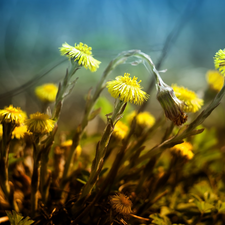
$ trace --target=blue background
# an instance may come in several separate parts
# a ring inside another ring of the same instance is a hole
[[[167,69],[166,73],[161,75],[168,84],[176,83],[180,85],[184,85],[193,90],[202,90],[206,87],[205,74],[207,70],[214,69],[213,56],[220,49],[225,48],[225,21],[224,16],[225,0],[219,0],[110,0],[24,0],[0,0],[0,7],[0,94],[5,95],[0,97],[0,107],[13,103],[19,106],[34,107],[37,101],[33,93],[34,87],[47,82],[53,82],[58,83],[64,75],[67,64],[67,60],[45,76],[35,81],[27,88],[21,88],[18,94],[12,96],[3,94],[17,88],[41,74],[62,60],[58,49],[65,41],[71,45],[81,42],[85,43],[92,47],[94,57],[102,62],[98,71],[94,73],[84,69],[79,72],[79,84],[73,94],[76,95],[77,103],[83,103],[83,95],[98,80],[107,64],[118,54],[122,51],[132,49],[139,49],[150,55],[153,61],[157,63],[160,57],[167,38],[171,38],[165,59],[160,69]],[[127,72],[143,80],[142,85],[146,88],[149,76],[143,66],[132,67],[128,65],[123,65],[111,74],[111,78]]]

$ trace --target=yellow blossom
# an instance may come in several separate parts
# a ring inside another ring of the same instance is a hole
[[[73,143],[74,142],[70,139],[68,140],[67,140],[61,143],[61,147],[71,147]],[[76,156],[79,157],[82,151],[82,149],[80,145],[79,144],[76,148]]]
[[[219,92],[223,86],[224,82],[224,78],[221,74],[221,73],[216,70],[209,70],[206,75],[206,78],[209,85],[211,89],[215,90],[215,91]]]
[[[193,149],[193,145],[192,147],[191,143],[187,142],[183,142],[183,143],[175,145],[175,146],[171,148],[171,151],[179,153],[181,156],[185,157],[190,160],[191,159],[192,159],[194,155],[192,151]]]
[[[44,134],[48,133],[52,131],[54,127],[54,123],[56,123],[52,120],[48,118],[50,117],[48,115],[43,113],[38,112],[34,114],[32,114],[30,115],[30,119],[27,119],[26,123],[28,130],[29,131],[33,133],[40,134]]]
[[[88,68],[91,72],[95,72],[99,67],[99,65],[101,62],[92,57],[92,48],[87,46],[87,45],[80,42],[78,45],[76,43],[74,47],[66,43],[64,43],[60,49],[61,54],[64,55],[65,55],[69,58],[75,60],[73,61],[77,61],[79,65],[84,66],[87,70]]]
[[[131,206],[132,208],[132,203],[130,199],[128,198],[130,197],[128,197],[122,193],[119,193],[110,197],[110,203],[112,207],[116,212],[117,213],[118,213],[126,217],[130,217],[129,216],[132,211]]]
[[[0,110],[0,123],[11,123],[16,125],[17,126],[18,126],[23,123],[26,118],[26,115],[19,107],[15,108],[11,105],[9,107],[5,107],[5,109],[4,110]]]
[[[70,139],[68,140],[67,140],[61,143],[61,147],[71,147],[73,143],[74,142]]]
[[[119,121],[118,121],[115,126],[114,128],[113,135],[119,139],[124,139],[127,134],[128,130],[128,128],[123,122]]]
[[[39,86],[35,88],[35,93],[38,98],[42,101],[45,102],[54,102],[58,91],[58,88],[55,84],[49,83],[47,84],[46,84]]]
[[[195,113],[196,112],[201,108],[204,102],[203,100],[197,97],[196,93],[186,88],[177,86],[178,85],[172,85],[172,87],[175,93],[176,97],[180,100],[184,102],[184,105],[183,110],[186,112],[191,112]]]
[[[155,122],[155,118],[148,112],[147,111],[143,112],[140,112],[137,116],[137,112],[133,111],[133,112],[127,115],[127,120],[128,120],[130,124],[135,116],[136,116],[136,123],[142,127],[147,127],[149,128],[153,126]]]
[[[225,75],[225,48],[224,50],[220,49],[215,55],[214,60],[215,68],[218,69],[219,69],[220,73],[223,75]]]
[[[130,102],[136,104],[141,104],[148,99],[148,94],[140,89],[142,89],[142,88],[139,83],[142,81],[137,82],[137,78],[135,77],[133,77],[133,79],[130,78],[128,73],[125,73],[124,76],[117,76],[114,81],[111,81],[107,82],[107,86],[108,90],[112,97],[117,98],[118,98],[122,101],[126,102]]]
[[[26,125],[23,125],[16,127],[12,133],[12,138],[20,139],[24,138],[25,133],[27,133],[27,126]]]

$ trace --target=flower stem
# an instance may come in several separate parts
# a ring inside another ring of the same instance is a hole
[[[70,150],[69,156],[66,162],[64,169],[62,180],[60,187],[62,189],[63,189],[65,185],[65,181],[68,175],[69,170],[73,156],[75,153],[76,148],[79,144],[80,140],[87,125],[89,121],[89,117],[95,103],[99,97],[105,86],[105,81],[108,75],[119,65],[123,63],[130,57],[134,55],[138,52],[137,50],[133,50],[131,51],[127,51],[123,52],[116,57],[116,58],[112,60],[104,71],[100,80],[95,89],[93,96],[88,99],[87,100],[84,115],[80,125],[77,126],[75,134],[73,138],[73,143]]]
[[[112,134],[114,126],[119,119],[125,109],[126,105],[127,104],[117,99],[117,102],[115,107],[111,118],[109,119],[101,139],[97,146],[96,150],[96,154],[94,159],[92,163],[91,173],[89,178],[86,184],[83,189],[80,199],[85,198],[90,195],[93,188],[98,179],[98,177],[100,173],[103,166],[104,158],[108,144]]]
[[[14,194],[10,187],[8,173],[8,164],[9,148],[11,140],[12,131],[14,130],[15,126],[14,124],[8,123],[3,123],[3,134],[0,152],[0,169],[1,173],[0,180],[0,186],[4,194],[6,199],[14,210],[19,211],[18,207],[15,201],[14,200]]]
[[[40,179],[40,159],[39,142],[39,138],[38,136],[34,136],[33,149],[33,161],[34,159],[33,166],[33,172],[31,180],[31,217],[34,217],[35,215],[35,213],[38,207],[38,194]]]

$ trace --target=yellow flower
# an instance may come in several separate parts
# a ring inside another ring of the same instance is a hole
[[[187,116],[183,111],[184,103],[176,97],[174,92],[172,88],[163,82],[161,82],[159,86],[157,83],[158,92],[157,93],[157,98],[159,102],[164,110],[165,114],[166,117],[172,121],[175,125],[179,126],[186,122],[187,120]]]
[[[71,139],[68,140],[61,143],[61,147],[71,147],[73,142]]]
[[[12,138],[20,139],[24,137],[25,133],[27,133],[27,126],[23,125],[19,125],[21,126],[15,127],[15,128],[12,133],[12,134],[11,138],[14,139]],[[3,132],[3,127],[1,123],[0,125],[0,138],[2,138]]]
[[[176,97],[180,100],[184,102],[184,105],[183,110],[186,112],[191,112],[195,113],[196,112],[200,109],[204,102],[203,100],[197,97],[196,93],[188,89],[183,87],[179,87],[176,85],[172,85],[172,87],[175,93]]]
[[[73,143],[74,142],[70,139],[61,143],[61,147],[71,147]],[[79,144],[76,148],[76,157],[79,157],[82,151],[82,149],[80,145]]]
[[[130,199],[128,198],[130,197],[128,197],[122,193],[119,193],[110,197],[110,203],[112,207],[116,212],[117,213],[118,213],[126,217],[130,217],[128,216],[130,215],[132,211],[131,206],[132,208],[132,203]]]
[[[20,124],[22,124],[26,118],[26,115],[19,107],[15,108],[11,105],[9,107],[5,107],[5,109],[4,110],[0,110],[0,123],[11,123],[15,125],[16,126],[20,126]]]
[[[12,133],[12,138],[20,139],[24,138],[25,133],[27,133],[27,126],[26,125],[23,125],[16,127]]]
[[[133,112],[127,115],[127,119],[130,124],[135,116],[136,116],[136,123],[142,127],[147,127],[149,128],[153,126],[155,122],[155,118],[148,112],[140,112],[137,116],[137,112],[133,111]]]
[[[54,84],[50,83],[46,84],[45,84],[41,86],[36,87],[35,89],[35,93],[36,95],[41,101],[46,102],[54,102],[58,91],[58,87]]]
[[[33,133],[40,134],[44,134],[48,133],[52,131],[54,127],[54,123],[56,123],[52,120],[48,118],[50,117],[48,115],[43,113],[38,112],[34,114],[32,114],[30,115],[30,119],[27,119],[26,123],[28,130],[29,131]]]
[[[92,48],[87,46],[87,45],[80,42],[77,46],[75,43],[75,47],[71,46],[65,42],[60,49],[60,51],[62,55],[66,55],[69,58],[75,60],[73,61],[78,61],[78,64],[85,67],[85,68],[90,70],[91,72],[95,72],[99,66],[99,65],[101,62],[92,57]]]
[[[209,70],[206,75],[206,78],[209,85],[211,89],[212,89],[218,92],[222,89],[224,82],[224,77],[216,70]]]
[[[191,143],[187,142],[183,142],[183,143],[175,145],[175,146],[170,149],[171,151],[179,153],[181,156],[185,157],[190,160],[191,159],[192,159],[194,155],[192,151],[193,149],[193,145],[192,147]]]
[[[224,74],[225,76],[225,48],[224,50],[220,49],[215,55],[214,60],[214,64],[216,69],[220,69],[219,70],[223,76]]]
[[[130,102],[136,104],[141,104],[148,99],[148,94],[140,89],[142,89],[142,88],[139,83],[142,81],[137,82],[137,78],[135,77],[133,77],[133,79],[130,78],[128,73],[125,73],[124,76],[117,76],[114,81],[111,81],[107,82],[107,86],[108,90],[112,97],[117,98],[118,98],[122,101],[126,102]]]
[[[114,128],[113,135],[119,139],[124,139],[127,134],[128,130],[128,128],[123,122],[119,121],[118,121],[115,126]]]

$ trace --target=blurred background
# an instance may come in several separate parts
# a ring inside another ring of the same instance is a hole
[[[200,96],[207,87],[205,76],[207,70],[214,69],[213,57],[218,50],[225,47],[224,31],[225,23],[224,14],[225,0],[219,0],[113,0],[69,0],[65,1],[59,0],[0,0],[0,104],[1,108],[10,104],[21,107],[29,113],[33,113],[40,109],[40,104],[34,94],[34,88],[39,85],[50,82],[58,84],[65,74],[68,64],[68,60],[61,56],[58,48],[65,42],[71,45],[82,42],[92,47],[94,57],[102,62],[97,72],[93,73],[83,68],[76,73],[79,79],[72,94],[65,102],[62,115],[69,113],[83,112],[84,97],[90,88],[94,87],[108,63],[122,51],[133,49],[138,49],[150,55],[155,64],[161,62],[160,70],[168,69],[166,73],[162,73],[163,80],[169,84],[176,83],[197,91]],[[107,79],[111,79],[126,72],[141,79],[144,90],[148,85],[150,75],[143,65],[133,66],[127,64],[119,66]],[[150,109],[157,114],[157,110],[161,111],[159,103],[155,103],[155,91],[151,93],[152,103]],[[221,117],[218,123],[224,127],[225,121]],[[224,109],[221,109],[221,115],[224,115]]]

